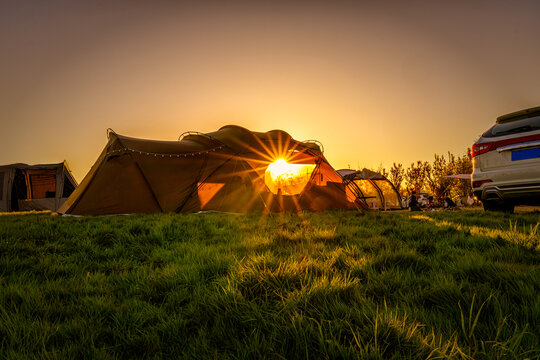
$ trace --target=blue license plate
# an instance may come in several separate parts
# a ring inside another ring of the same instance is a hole
[[[540,156],[540,148],[534,148],[530,149],[526,149],[522,150],[512,151],[511,155],[511,159],[512,161],[528,159],[535,158],[539,158]]]

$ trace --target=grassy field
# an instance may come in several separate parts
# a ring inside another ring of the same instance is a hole
[[[467,211],[409,213],[338,212],[263,215],[201,214],[182,215],[168,214],[107,217],[55,217],[45,214],[0,216],[0,358],[13,359],[114,359],[118,358],[313,359],[361,358],[372,359],[540,359],[540,213],[501,214]]]

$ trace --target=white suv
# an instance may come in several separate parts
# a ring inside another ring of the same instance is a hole
[[[473,164],[472,185],[475,196],[482,201],[485,210],[513,212],[515,205],[540,205],[540,107],[530,108],[498,117],[495,125],[485,132],[472,147],[472,158]]]

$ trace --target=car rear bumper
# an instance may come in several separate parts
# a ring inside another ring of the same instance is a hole
[[[505,202],[517,204],[533,204],[540,203],[540,166],[537,164],[527,164],[527,166],[513,167],[509,167],[484,171],[478,167],[474,168],[472,176],[472,184],[481,183],[480,187],[473,187],[473,191],[476,197],[482,201]]]
[[[514,184],[490,184],[492,183],[485,184],[480,188],[474,189],[474,193],[477,198],[483,201],[505,202],[517,204],[530,205],[540,205],[540,182],[534,182],[536,183]]]

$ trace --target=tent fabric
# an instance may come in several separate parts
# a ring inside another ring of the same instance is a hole
[[[401,198],[395,186],[382,174],[364,168],[363,170],[359,171],[348,169],[337,170],[338,173],[353,191],[357,197],[364,200],[370,209],[397,210],[403,208]]]
[[[46,164],[30,165],[20,163],[0,166],[0,212],[36,210],[49,210],[56,211],[63,203],[77,185],[66,163]]]
[[[163,141],[132,138],[109,131],[108,142],[97,160],[79,186],[59,210],[60,213],[90,215],[169,212],[186,213],[202,211],[246,212],[255,210],[266,211],[289,211],[362,208],[366,207],[343,182],[341,178],[328,163],[317,144],[297,141],[284,131],[253,132],[239,126],[229,125],[214,132],[205,134],[192,132],[184,133],[178,141]],[[273,193],[265,182],[266,171],[271,163],[281,158],[292,164],[311,164],[314,169],[305,185],[298,194]]]

